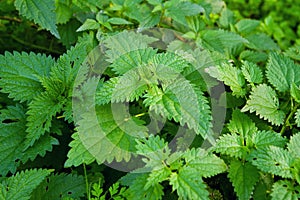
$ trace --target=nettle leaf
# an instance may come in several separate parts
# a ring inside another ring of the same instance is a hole
[[[111,98],[111,102],[115,103],[118,102],[127,102],[137,100],[144,94],[148,87],[148,84],[157,84],[157,79],[152,75],[154,75],[154,71],[153,67],[149,67],[146,65],[147,66],[142,66],[138,67],[134,70],[132,70],[128,72],[122,76],[118,78],[118,81],[113,89]]]
[[[149,63],[153,63],[156,65],[162,65],[167,68],[168,67],[172,68],[174,71],[179,73],[183,71],[185,68],[189,67],[189,63],[186,61],[184,57],[179,55],[175,53],[169,52],[165,52],[167,53],[162,53],[154,55],[149,61]]]
[[[110,49],[106,50],[106,52],[109,62],[112,63],[118,58],[122,55],[138,49],[144,49],[148,47],[148,44],[150,44],[153,42],[157,41],[157,39],[149,36],[133,32],[134,31],[123,31],[123,32],[107,38],[104,42],[105,46]]]
[[[146,163],[146,167],[150,168],[152,170],[161,170],[161,168],[164,168],[164,162],[169,158],[171,151],[168,147],[168,144],[162,139],[158,136],[154,137],[152,134],[148,139],[136,140],[137,143],[136,147],[137,151],[137,153],[146,157],[147,158],[142,160]]]
[[[59,39],[60,37],[57,28],[56,23],[55,2],[54,0],[49,0],[45,1],[41,0],[16,0],[14,4],[16,8],[20,13],[22,15],[40,25],[41,27],[46,29],[50,31],[53,35]]]
[[[296,64],[289,58],[285,56],[278,53],[272,52],[274,53],[270,53],[268,62],[266,68],[266,75],[269,81],[278,91],[283,92],[289,91],[293,82],[294,83],[298,86],[299,84],[300,86],[300,66]]]
[[[277,44],[270,38],[272,37],[270,37],[264,33],[254,33],[256,34],[247,35],[249,36],[245,37],[249,42],[248,41],[247,45],[249,48],[261,51],[268,50],[279,50],[279,48]]]
[[[111,163],[114,159],[118,162],[122,160],[128,161],[131,156],[131,152],[135,152],[135,138],[140,137],[145,137],[147,134],[147,127],[140,125],[144,123],[137,119],[130,116],[128,111],[126,105],[122,104],[106,104],[108,105],[96,106],[95,111],[89,111],[82,114],[81,119],[78,123],[78,133],[80,137],[81,141],[85,147],[96,159],[98,163],[103,163],[105,160]]]
[[[173,119],[177,122],[179,122],[181,126],[187,125],[188,128],[195,130],[195,132],[205,138],[211,125],[211,115],[207,101],[202,92],[194,87],[186,80],[182,78],[177,78],[179,79],[175,80],[167,86],[164,92],[162,92],[151,94],[147,94],[147,98],[145,101],[146,105],[150,105],[149,109],[154,111],[158,114],[162,115],[170,120]]]
[[[243,136],[244,138],[249,137],[250,137],[258,130],[254,123],[247,115],[243,113],[239,110],[234,110],[232,114],[232,118],[229,123],[227,127],[231,133],[235,133]]]
[[[119,81],[119,77],[114,77],[112,78],[111,78],[107,81],[103,83],[100,83],[99,87],[97,89],[95,96],[95,101],[97,105],[102,105],[107,104],[111,101],[113,92],[116,86]]]
[[[73,140],[71,141],[69,145],[71,148],[68,153],[67,156],[68,158],[65,163],[64,166],[67,167],[75,166],[76,167],[84,163],[85,164],[91,164],[94,160],[95,162],[95,157],[92,155],[90,153],[86,148],[82,142],[77,132],[72,135]]]
[[[252,32],[253,31],[260,25],[261,21],[252,19],[242,19],[238,21],[235,25],[235,26],[237,29],[237,31],[241,33],[246,35]]]
[[[115,71],[117,74],[122,75],[129,71],[130,70],[148,62],[148,60],[154,56],[156,53],[158,51],[151,48],[146,48],[144,49],[139,49],[132,51],[129,52],[120,56],[120,57],[116,59],[112,65],[110,65],[110,66],[114,72]]]
[[[211,154],[207,153],[204,149],[199,149],[201,148],[195,149],[194,148],[191,150],[189,150],[184,153],[183,157],[185,158],[186,164],[185,164],[189,169],[190,170],[205,178],[210,177],[223,172],[225,171],[227,167],[223,160],[213,154]]]
[[[208,191],[206,190],[206,186],[202,179],[199,175],[189,168],[188,167],[184,167],[180,169],[179,169],[177,173],[172,173],[170,177],[170,185],[172,185],[173,192],[175,189],[177,193],[180,198],[185,199],[192,199],[207,200],[209,199],[208,195],[209,195]]]
[[[279,101],[277,97],[276,92],[269,86],[265,84],[261,84],[254,88],[246,104],[242,109],[242,112],[250,111],[250,113],[254,112],[262,118],[272,123],[272,124],[279,125],[283,124],[284,119],[285,117],[285,113],[281,110],[279,110]]]
[[[247,154],[248,150],[245,143],[244,144],[244,139],[242,136],[235,134],[225,134],[227,135],[222,135],[217,141],[216,145],[214,148],[215,151],[219,153],[225,154],[236,158],[243,158]]]
[[[34,144],[41,136],[50,131],[50,129],[52,122],[52,118],[56,116],[56,114],[60,112],[63,108],[63,104],[56,99],[56,96],[53,96],[47,92],[44,92],[39,96],[34,99],[29,105],[29,109],[27,113],[28,117],[27,118],[27,124],[25,124],[29,127],[25,130],[28,134],[26,136],[26,140],[24,144],[26,149]],[[43,112],[46,111],[48,112]]]
[[[0,160],[1,164],[0,169],[0,174],[4,176],[9,172],[14,173],[22,160],[23,164],[29,160],[34,160],[37,155],[44,157],[47,151],[52,151],[53,145],[58,145],[58,140],[46,134],[40,138],[34,145],[25,151],[24,151],[24,142],[26,138],[26,117],[25,113],[26,111],[21,105],[17,104],[16,106],[10,106],[6,109],[0,111],[0,130],[0,144],[1,148],[0,150],[1,156]]]
[[[201,34],[201,38],[200,43],[206,48],[210,50],[218,51],[222,53],[229,52],[233,50],[237,49],[247,43],[249,42],[244,38],[237,34],[236,33],[222,30],[203,30]]]
[[[242,200],[249,200],[254,189],[254,187],[256,183],[259,179],[259,172],[257,168],[251,164],[252,163],[246,162],[244,163],[238,160],[233,160],[230,164],[228,176],[230,180],[233,184],[235,192],[236,192],[239,199]]]
[[[299,103],[300,103],[300,88],[294,83],[292,83],[291,86],[290,91],[291,95],[296,102]]]
[[[249,62],[247,61],[243,61],[242,70],[242,72],[246,80],[250,83],[255,83],[257,84],[262,83],[263,79],[263,77],[262,70],[254,63]]]
[[[223,64],[216,67],[210,67],[205,70],[209,73],[210,77],[211,76],[218,79],[218,80],[223,81],[226,85],[230,86],[231,91],[232,89],[232,94],[239,97],[241,96],[241,97],[245,96],[246,92],[245,83],[245,79],[243,75],[241,70],[236,67],[234,67],[229,63],[221,63]]]
[[[0,175],[5,176],[9,171],[14,173],[19,165],[18,159],[20,159],[22,152],[22,143],[25,136],[26,122],[25,109],[20,105],[18,105],[14,107],[11,106],[4,110],[0,110],[0,122],[1,120],[0,127],[0,155],[1,153],[0,161],[1,165],[0,166]]]
[[[49,76],[49,73],[52,66],[54,66],[54,59],[49,56],[38,54],[32,53],[28,54],[24,52],[20,54],[20,53],[15,52],[12,54],[6,51],[4,55],[0,55],[0,82],[1,92],[8,93],[10,98],[12,98],[21,102],[30,101],[44,90],[40,82],[39,78]]]
[[[187,16],[191,16],[196,15],[202,12],[204,12],[204,8],[201,6],[197,4],[185,1],[186,2],[171,1],[169,1],[165,3],[166,8],[165,13],[166,16],[171,18],[176,21],[184,25],[187,23],[185,17]]]
[[[163,187],[158,183],[153,183],[153,185],[147,188],[146,190],[145,185],[147,182],[148,174],[141,174],[137,176],[129,186],[125,193],[127,198],[130,200],[138,199],[153,200],[161,200],[164,193],[163,191]]]
[[[271,145],[279,147],[283,147],[286,145],[287,139],[282,137],[280,133],[277,133],[273,131],[259,131],[254,133],[252,138],[253,144],[254,144],[256,148],[260,148],[269,146]]]
[[[290,170],[290,166],[292,162],[292,158],[290,155],[290,153],[282,148],[275,146],[267,146],[269,147],[260,148],[256,150],[251,153],[249,159],[252,163],[254,165],[261,170],[265,172],[280,176],[286,178],[292,178],[292,175]]]
[[[300,127],[300,109],[297,109],[297,110],[295,114],[295,121],[297,125],[297,127]]]
[[[0,193],[0,198],[2,199],[19,200],[26,200],[30,199],[30,196],[33,191],[45,178],[47,176],[50,174],[51,170],[38,169],[34,169],[32,170],[28,170],[19,172],[16,174],[10,177],[0,184],[0,192],[2,189],[2,193]]]
[[[300,133],[298,133],[294,135],[290,138],[290,140],[288,144],[288,149],[291,154],[296,158],[300,157]]]
[[[283,200],[281,199],[288,200],[298,200],[300,197],[300,186],[298,185],[294,185],[291,181],[285,180],[280,180],[273,184],[272,193],[271,191],[272,200]]]
[[[33,192],[31,196],[30,200],[38,200],[42,199],[49,200],[57,199],[70,198],[74,198],[79,199],[80,197],[84,197],[85,189],[85,182],[83,176],[74,175],[70,174],[68,175],[63,173],[61,174],[55,175],[53,174],[45,179]]]

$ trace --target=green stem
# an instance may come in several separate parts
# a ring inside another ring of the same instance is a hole
[[[86,191],[88,199],[89,200],[91,199],[90,195],[89,186],[87,174],[86,167],[85,163],[83,163],[84,174],[86,187]]]
[[[281,135],[285,132],[286,128],[289,124],[289,121],[294,114],[297,110],[298,105],[294,106],[292,106],[291,112],[290,113],[286,119],[284,124],[280,132]],[[293,101],[292,104],[293,105]]]
[[[10,35],[10,37],[21,44],[26,45],[24,46],[29,46],[29,47],[42,50],[52,53],[58,54],[62,54],[62,52],[52,49],[49,49],[45,47],[33,44],[32,44],[21,39],[13,35]]]

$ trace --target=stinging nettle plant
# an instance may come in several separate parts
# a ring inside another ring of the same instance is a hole
[[[272,30],[264,32],[266,25],[271,26],[267,18],[264,22],[254,19],[238,19],[223,1],[171,0],[163,1],[159,0],[65,1],[16,0],[0,3],[0,10],[12,9],[11,16],[17,9],[23,20],[13,19],[13,23],[32,19],[31,26],[47,30],[68,50],[60,54],[50,46],[47,51],[56,54],[50,55],[40,52],[5,52],[0,57],[0,199],[206,199],[283,199],[292,200],[300,198],[300,88],[299,46],[294,46],[282,52],[269,35],[274,35]],[[36,48],[45,49],[32,44],[28,46]],[[14,36],[16,42],[21,40]]]

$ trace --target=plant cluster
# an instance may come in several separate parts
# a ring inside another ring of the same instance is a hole
[[[9,0],[0,2],[0,42],[1,46],[0,69],[0,199],[18,200],[50,199],[87,199],[91,200],[118,199],[237,199],[246,200],[253,199],[294,200],[300,198],[300,58],[295,19],[286,22],[286,16],[298,14],[284,9],[279,18],[274,14],[262,14],[242,6],[238,14],[233,4],[218,0],[54,0]],[[280,13],[277,6],[284,5],[284,0],[275,5],[258,1],[249,1],[249,5],[261,6],[262,11],[274,8],[273,12]],[[295,10],[299,4],[286,3]],[[235,0],[237,6],[243,1]]]

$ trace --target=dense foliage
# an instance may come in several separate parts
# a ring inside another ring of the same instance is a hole
[[[295,200],[300,198],[300,46],[299,3],[295,1],[248,1],[234,0],[226,2],[218,0],[48,0],[0,0],[0,186],[0,199],[15,200],[24,199],[87,199],[91,200],[106,199],[252,199]]]

